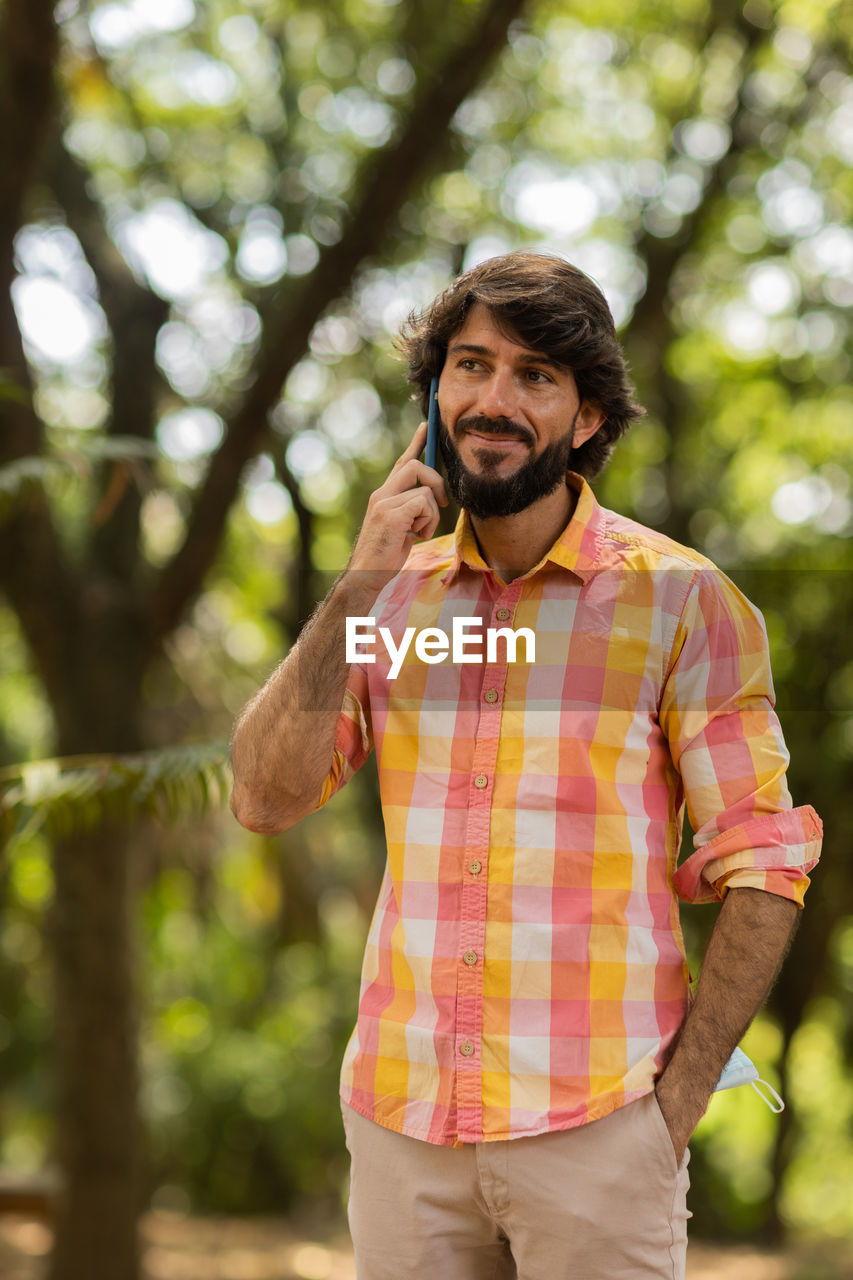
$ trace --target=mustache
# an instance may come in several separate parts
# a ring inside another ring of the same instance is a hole
[[[509,419],[502,417],[494,419],[479,415],[459,419],[456,425],[454,434],[458,437],[471,431],[484,435],[493,434],[497,436],[512,436],[532,446],[534,440],[531,432],[525,428]]]

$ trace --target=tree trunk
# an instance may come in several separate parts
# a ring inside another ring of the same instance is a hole
[[[131,863],[134,829],[127,823],[108,821],[53,841],[55,890],[51,926],[54,973],[56,1141],[62,1184],[49,1280],[138,1280],[137,1224],[141,1205],[141,1125],[138,1117],[137,1012],[133,934],[136,911]],[[82,596],[82,617],[68,639],[65,696],[54,698],[60,754],[71,755],[92,751],[133,752],[142,746],[139,726],[145,633],[120,584],[107,578],[91,579]]]
[[[140,1204],[140,1138],[137,1114],[137,1016],[133,977],[128,870],[129,831],[116,826],[105,826],[56,841],[54,864],[56,891],[52,930],[55,980],[55,1016],[57,1153],[63,1178],[50,1280],[136,1280],[138,1273],[137,1221]]]

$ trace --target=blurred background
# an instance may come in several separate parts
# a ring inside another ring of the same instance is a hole
[[[788,1104],[775,1118],[747,1088],[716,1097],[693,1142],[693,1240],[732,1245],[745,1280],[744,1242],[768,1246],[780,1269],[761,1276],[853,1276],[853,1009],[853,654],[850,307],[853,302],[851,5],[826,0],[325,0],[0,0],[0,780],[3,786],[0,959],[0,1210],[42,1204],[47,1217],[6,1238],[9,1275],[50,1275],[53,1280],[131,1280],[139,1274],[138,1214],[147,1213],[146,1275],[260,1277],[249,1263],[172,1270],[153,1226],[219,1215],[289,1215],[321,1240],[341,1225],[347,1167],[337,1104],[337,1067],[355,1016],[361,951],[385,855],[373,764],[325,810],[279,838],[250,836],[229,816],[226,741],[234,716],[279,660],[346,557],[366,503],[420,419],[392,344],[400,322],[465,268],[507,248],[534,246],[563,254],[599,281],[613,310],[648,417],[622,442],[596,489],[601,501],[711,555],[765,612],[796,803],[813,803],[826,821],[824,852],[783,978],[744,1044]],[[319,1244],[270,1274],[325,1280],[338,1264]],[[684,911],[691,954],[698,962],[715,911]]]

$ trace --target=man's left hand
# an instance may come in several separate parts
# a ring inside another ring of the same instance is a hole
[[[660,1109],[669,1132],[677,1163],[680,1165],[691,1137],[706,1108],[697,1109],[695,1097],[679,1098],[675,1091],[666,1086],[666,1072],[656,1084],[655,1091]]]
[[[679,1162],[717,1084],[726,1062],[769,992],[793,935],[798,909],[796,902],[752,887],[731,888],[723,901],[703,962],[696,997],[678,1037],[672,1056],[655,1086],[655,1092]]]

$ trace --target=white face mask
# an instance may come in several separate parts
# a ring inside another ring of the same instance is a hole
[[[761,1078],[755,1065],[740,1048],[736,1048],[726,1064],[714,1090],[720,1091],[749,1083],[772,1111],[777,1114],[784,1110],[785,1104],[773,1087]]]

